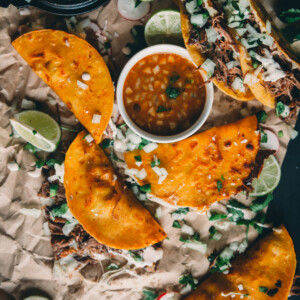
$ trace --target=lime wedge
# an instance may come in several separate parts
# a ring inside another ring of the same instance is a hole
[[[277,186],[280,180],[281,174],[281,169],[279,164],[276,159],[273,155],[270,156],[264,160],[264,166],[262,171],[259,177],[252,180],[252,187],[255,189],[248,195],[255,197],[262,196],[267,194],[274,190]]]
[[[170,44],[180,45],[180,46],[184,45],[181,29],[181,23],[180,12],[173,10],[161,10],[154,14],[148,21],[145,27],[145,39],[148,45],[165,44],[165,43]]]
[[[15,115],[15,118],[9,120],[15,131],[24,139],[36,147],[42,150],[49,152],[53,152],[57,147],[59,143],[61,135],[61,131],[59,126],[55,120],[48,115],[39,111],[29,110],[30,111],[25,111]]]

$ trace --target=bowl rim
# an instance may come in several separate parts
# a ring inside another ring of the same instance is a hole
[[[212,81],[205,84],[206,91],[206,95],[205,104],[201,114],[194,124],[190,127],[182,132],[173,135],[165,136],[161,136],[149,133],[137,126],[130,117],[127,112],[123,100],[123,90],[125,81],[129,72],[138,61],[147,56],[157,53],[170,53],[177,54],[193,63],[197,67],[198,67],[193,61],[187,50],[184,48],[179,46],[168,44],[160,44],[145,48],[134,55],[126,64],[120,74],[117,84],[116,91],[116,95],[117,103],[119,111],[125,122],[132,131],[138,135],[150,141],[158,143],[170,143],[179,141],[189,137],[199,130],[205,122],[211,111],[214,99],[214,93]],[[203,71],[199,69],[199,71],[202,76],[204,81],[208,80],[207,75]]]

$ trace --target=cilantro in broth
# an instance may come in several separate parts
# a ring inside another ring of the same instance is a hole
[[[180,79],[180,75],[176,73],[174,73],[174,74],[170,76],[169,80],[171,84],[175,83],[176,81]]]
[[[166,90],[165,93],[168,97],[168,98],[173,99],[175,99],[180,95],[181,91],[179,88],[176,88],[170,85],[169,85]]]
[[[165,112],[170,110],[172,109],[169,109],[164,106],[158,106],[156,113],[157,112],[158,113]]]

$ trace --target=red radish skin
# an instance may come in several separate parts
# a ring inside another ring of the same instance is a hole
[[[166,292],[161,295],[156,299],[158,300],[179,300],[180,298],[180,293],[178,292],[172,291],[174,292]],[[173,298],[172,296],[173,293]]]
[[[130,21],[134,21],[139,20],[143,18],[148,14],[150,13],[151,8],[151,4],[148,2],[142,2],[135,8],[134,6],[135,0],[118,0],[117,4],[117,8],[120,15],[125,19]]]
[[[278,155],[277,154],[279,151],[280,147],[280,143],[278,137],[271,129],[267,128],[263,128],[264,133],[267,134],[268,139],[267,143],[261,143],[261,148],[264,149],[273,150],[275,151],[274,155]]]

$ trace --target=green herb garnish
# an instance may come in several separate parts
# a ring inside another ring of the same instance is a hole
[[[285,109],[285,105],[280,101],[278,103],[277,101],[276,108],[276,115],[279,116],[282,114]]]
[[[114,270],[119,269],[119,266],[117,264],[113,263],[109,264],[106,268],[108,270]]]
[[[175,211],[170,213],[171,215],[174,214],[187,214],[189,211],[189,207],[184,207],[180,208],[176,210]]]
[[[149,193],[151,192],[151,184],[147,183],[149,184],[146,184],[142,186],[140,186],[140,189],[142,192]]]
[[[54,184],[50,186],[50,197],[55,197],[57,195],[57,191],[59,187],[57,184]]]
[[[51,214],[54,218],[56,217],[60,217],[66,213],[68,209],[67,203],[65,203],[61,204],[62,205],[56,207],[51,210]]]
[[[151,168],[156,167],[154,166],[159,166],[160,164],[160,160],[159,159],[155,159],[157,160],[151,161]]]
[[[278,288],[273,288],[275,289],[270,289],[267,293],[268,296],[272,297],[278,292]]]
[[[35,135],[38,133],[36,132],[38,131],[34,130],[31,132]]]
[[[197,5],[200,6],[203,4],[203,0],[197,0]]]
[[[134,156],[134,157],[137,162],[141,162],[142,160],[140,155],[136,156]]]
[[[158,106],[157,111],[155,112],[159,113],[164,112],[169,110],[166,108],[167,107],[162,106]]]
[[[260,211],[266,207],[272,201],[273,197],[273,195],[271,194],[266,195],[268,196],[260,197],[254,200],[250,206],[250,208],[253,212],[258,213],[256,212]]]
[[[142,1],[140,0],[135,0],[135,8],[139,6]]]
[[[180,80],[180,75],[176,73],[175,73],[171,76],[170,76],[169,80],[171,84],[175,83],[179,78]]]
[[[172,227],[175,228],[181,228],[181,226],[178,220],[174,220]]]
[[[268,136],[261,127],[260,131],[261,135],[261,143],[267,143],[268,141]]]
[[[145,289],[144,288],[143,293],[146,297],[142,299],[145,300],[153,300],[157,299],[158,295],[155,291],[149,290],[147,289]]]
[[[140,149],[140,150],[144,148],[147,144],[151,143],[151,142],[143,138],[142,137],[142,142],[139,144],[138,149]]]
[[[222,188],[222,183],[219,179],[217,182],[217,186],[218,192],[220,192]]]
[[[117,128],[121,129],[122,128],[126,126],[126,123],[122,123],[124,124],[117,125]]]
[[[278,137],[283,137],[284,135],[283,131],[281,130],[279,131],[278,132]]]
[[[197,284],[195,283],[194,279],[191,274],[186,274],[182,275],[179,279],[179,283],[183,285],[189,285],[193,291],[194,290],[197,288]]]
[[[143,259],[140,255],[136,253],[131,251],[130,249],[128,252],[132,258],[136,261],[143,261]]]
[[[259,286],[259,291],[263,293],[267,293],[268,289],[267,287],[263,286]]]
[[[225,214],[223,214],[215,212],[211,212],[211,217],[210,215],[209,221],[215,221],[223,219],[226,219],[227,217],[227,215]]]
[[[181,92],[181,90],[177,88],[171,86],[171,85],[169,86],[168,86],[165,92],[166,95],[171,99],[176,99],[179,95]]]
[[[24,149],[28,150],[34,154],[35,154],[40,150],[34,146],[28,142],[27,142],[24,148]]]
[[[63,161],[64,160],[59,159],[61,160],[52,158],[50,159],[45,163],[50,167],[51,166],[55,166],[53,165],[57,164],[61,165]]]
[[[39,168],[43,167],[45,163],[46,162],[42,160],[38,160],[37,162],[36,160],[36,167]]]
[[[257,113],[256,114],[257,119],[259,123],[265,123],[265,120],[266,122],[268,116],[266,112],[263,110],[261,111],[260,111]]]
[[[210,240],[220,240],[221,236],[221,235],[214,226],[212,226],[209,228],[210,236]]]
[[[106,149],[113,146],[114,144],[114,140],[112,139],[104,139],[100,144],[100,146],[102,149]]]
[[[278,280],[275,284],[275,286],[280,288],[282,285],[282,284],[281,280]]]
[[[114,154],[116,153],[111,152],[111,157],[114,161],[119,162],[123,162],[124,164],[125,161],[119,158]]]

